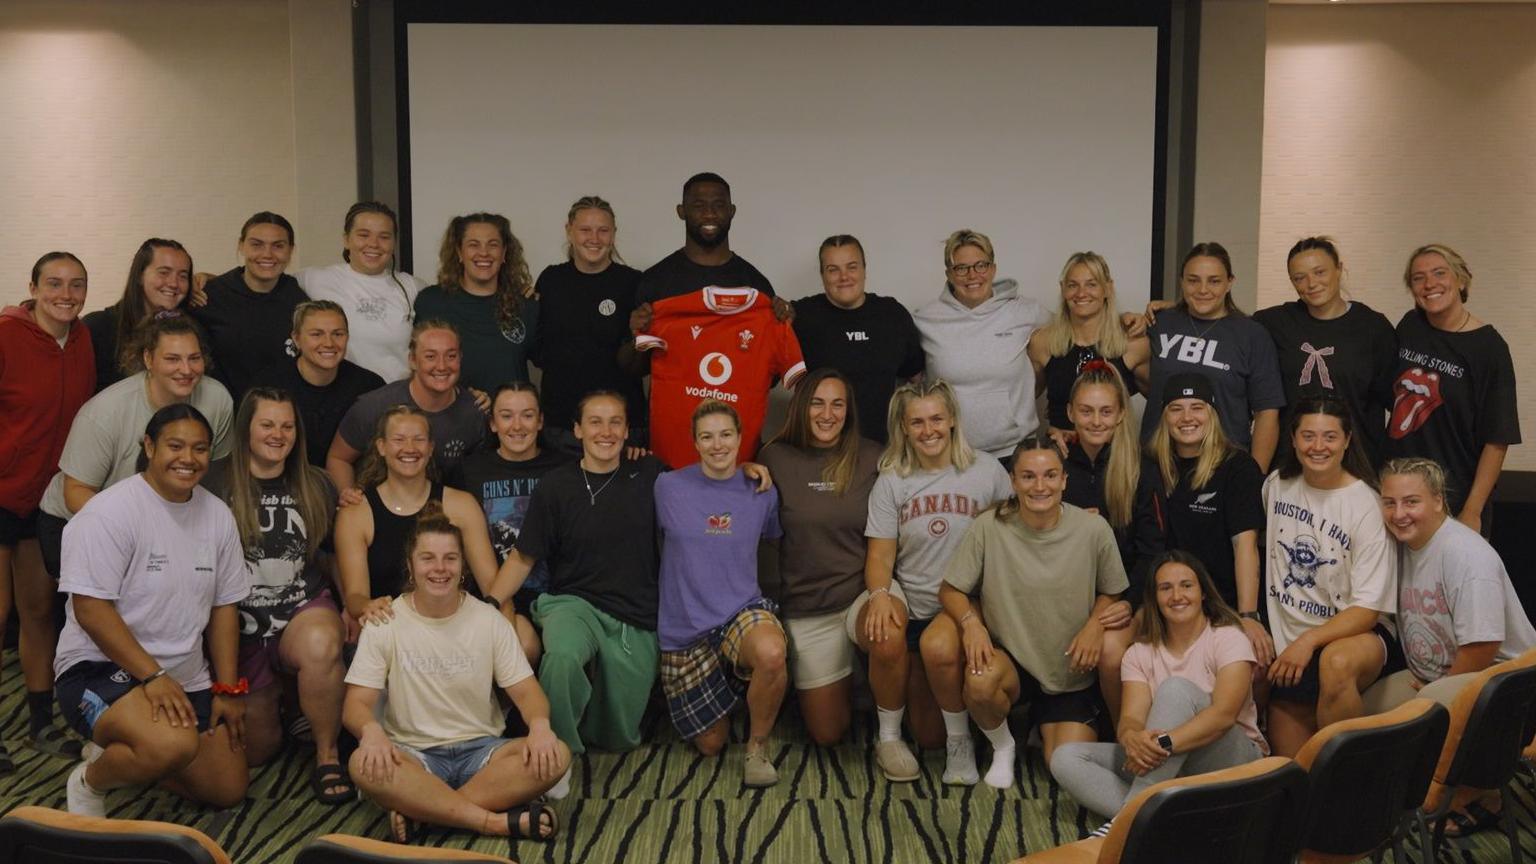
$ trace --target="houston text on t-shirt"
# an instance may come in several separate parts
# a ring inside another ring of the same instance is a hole
[[[1335,523],[1330,523],[1326,518],[1316,517],[1315,525],[1313,512],[1299,505],[1277,499],[1273,505],[1273,510],[1276,515],[1294,520],[1312,527],[1338,543],[1343,551],[1350,551],[1351,544],[1350,535]]]

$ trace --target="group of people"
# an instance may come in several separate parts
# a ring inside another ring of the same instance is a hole
[[[1414,249],[1403,277],[1415,304],[1397,325],[1345,294],[1343,261],[1327,237],[1299,241],[1285,261],[1299,300],[1246,316],[1233,302],[1231,258],[1218,243],[1197,244],[1181,262],[1179,300],[1122,316],[1106,260],[1089,251],[1067,259],[1055,314],[1004,278],[988,237],[961,229],[945,241],[940,296],[915,312],[867,290],[864,248],[852,235],[829,236],[818,249],[823,292],[787,303],[729,243],[735,206],[724,178],[700,173],[682,186],[683,247],[642,273],[621,262],[614,208],[596,195],[577,199],[566,216],[567,258],[535,278],[505,217],[475,212],[448,224],[435,285],[394,268],[395,215],[380,202],[357,203],[343,220],[343,263],[287,273],[296,238],[283,216],[257,212],[239,231],[240,268],[200,275],[181,243],[150,238],[137,250],[121,300],[85,316],[86,267],[69,252],[48,253],[32,268],[29,299],[0,316],[0,622],[17,609],[31,747],[79,762],[65,789],[71,811],[102,815],[108,790],[155,783],[214,807],[241,800],[249,772],[294,739],[313,744],[312,794],[333,805],[364,794],[389,811],[392,837],[408,841],[423,822],[512,837],[552,838],[576,754],[635,748],[657,683],[676,733],[708,756],[729,748],[733,713],[745,704],[744,785],[779,782],[768,738],[790,691],[817,745],[847,737],[859,666],[876,707],[875,763],[892,783],[920,777],[920,749],[944,749],[944,783],[1012,786],[1020,754],[1009,712],[1024,702],[1054,776],[1084,807],[1110,817],[1143,785],[1299,748],[1318,727],[1423,694],[1447,700],[1469,675],[1536,643],[1487,532],[1490,496],[1508,446],[1519,442],[1512,360],[1499,334],[1467,309],[1470,269],[1445,245]],[[783,427],[765,430],[770,390],[790,390]],[[980,772],[971,725],[988,741],[991,763]],[[1132,394],[1148,397],[1138,432]]]

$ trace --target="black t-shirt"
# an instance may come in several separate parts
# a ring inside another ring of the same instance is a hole
[[[342,418],[336,430],[342,441],[360,453],[365,453],[370,446],[379,419],[394,405],[407,405],[423,410],[426,415],[433,447],[432,461],[439,471],[439,476],[448,476],[468,454],[490,437],[487,420],[466,388],[458,388],[454,400],[446,407],[437,411],[427,411],[417,404],[410,391],[411,378],[385,384],[376,390],[358,397],[351,408]]]
[[[667,298],[691,293],[710,286],[731,288],[752,287],[771,297],[775,293],[769,280],[752,265],[739,255],[735,255],[725,264],[714,266],[699,265],[689,260],[683,249],[679,249],[649,268],[642,274],[636,294],[636,303],[652,303]]]
[[[299,373],[296,360],[283,360],[256,373],[251,379],[250,387],[263,386],[279,388],[292,394],[305,432],[307,457],[310,463],[324,469],[328,451],[343,417],[360,395],[382,388],[385,382],[377,374],[344,359],[338,368],[336,379],[330,385],[319,387],[309,384]]]
[[[570,261],[543,269],[535,285],[541,302],[537,361],[543,371],[542,392],[546,426],[552,430],[569,430],[573,424],[576,405],[583,395],[596,390],[612,390],[625,395],[632,425],[643,426],[649,413],[640,379],[621,370],[616,359],[619,348],[630,336],[629,315],[636,305],[636,292],[641,276],[640,271],[615,262],[598,274],[581,273]]]
[[[1235,561],[1232,538],[1248,530],[1263,531],[1265,523],[1262,495],[1263,476],[1254,460],[1245,452],[1235,452],[1218,467],[1204,488],[1197,490],[1190,488],[1190,477],[1198,460],[1177,458],[1178,484],[1166,497],[1168,512],[1167,547],[1192,553],[1204,564],[1222,596],[1233,608],[1237,608]]]
[[[793,326],[809,370],[831,366],[847,376],[853,387],[861,435],[882,444],[887,440],[886,420],[888,404],[897,384],[925,370],[925,355],[912,316],[898,300],[866,293],[864,303],[855,309],[844,309],[833,304],[823,293],[794,300],[795,316]]]
[[[658,598],[657,576],[659,555],[653,491],[656,478],[667,468],[659,460],[649,455],[637,462],[622,461],[614,472],[603,474],[584,472],[577,461],[550,470],[534,490],[515,547],[524,554],[545,561],[550,567],[549,593],[575,595],[622,622],[649,631],[656,631]]]
[[[1142,601],[1145,580],[1152,560],[1166,548],[1166,505],[1161,499],[1156,463],[1144,457],[1135,491],[1130,524],[1121,528],[1111,525],[1129,582],[1125,598],[1138,608]],[[1064,502],[1086,510],[1094,510],[1108,521],[1108,512],[1104,497],[1104,476],[1109,464],[1110,449],[1107,445],[1100,452],[1096,461],[1089,458],[1085,450],[1075,442],[1069,446],[1065,464],[1067,484],[1062,496]]]
[[[264,294],[250,290],[243,277],[243,267],[237,267],[210,280],[206,286],[208,301],[204,307],[189,310],[192,316],[207,332],[213,361],[210,376],[225,385],[237,407],[257,372],[290,357],[289,344],[294,309],[308,298],[294,277],[284,273],[270,292]]]
[[[1301,397],[1324,394],[1340,398],[1352,407],[1356,426],[1363,432],[1366,451],[1373,465],[1379,465],[1384,454],[1387,415],[1392,405],[1392,386],[1397,366],[1397,336],[1385,316],[1362,303],[1352,302],[1343,315],[1331,320],[1317,320],[1307,310],[1306,305],[1298,300],[1257,311],[1252,318],[1264,326],[1275,342],[1288,409],[1282,413],[1281,431],[1289,428],[1290,413]]]
[[[125,377],[120,369],[118,353],[119,306],[115,305],[89,313],[83,317],[83,322],[91,336],[95,362],[96,377],[95,392],[99,393],[108,386]]]
[[[487,446],[469,454],[447,480],[447,486],[464,490],[477,497],[486,516],[491,541],[499,565],[514,547],[527,514],[533,491],[549,471],[572,460],[566,454],[545,448],[531,459],[519,462],[504,459],[494,447]],[[548,587],[548,566],[540,559],[530,573],[519,592],[542,593]]]
[[[1387,449],[1389,457],[1418,456],[1434,459],[1446,470],[1447,502],[1454,516],[1465,504],[1485,444],[1517,444],[1521,441],[1514,369],[1508,346],[1491,324],[1466,332],[1448,332],[1435,329],[1417,308],[1406,313],[1397,326],[1399,353],[1394,389],[1395,399],[1389,421]]]
[[[480,296],[461,289],[449,290],[438,284],[422,289],[415,299],[413,308],[416,321],[441,320],[453,325],[459,336],[461,351],[461,385],[491,394],[502,383],[530,380],[527,360],[534,351],[540,307],[536,298],[521,298],[516,312],[506,324],[501,321],[499,311],[501,299],[494,295]]]
[[[1068,412],[1071,390],[1084,365],[1096,359],[1103,359],[1095,346],[1082,346],[1073,344],[1065,355],[1050,357],[1043,369],[1048,412],[1048,422],[1052,428],[1069,430],[1073,427]],[[1134,394],[1138,391],[1136,380],[1131,370],[1119,357],[1106,360],[1118,371],[1129,393]]]

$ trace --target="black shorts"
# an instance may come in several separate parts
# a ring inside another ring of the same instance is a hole
[[[37,511],[36,532],[45,569],[54,580],[60,579],[62,535],[68,520],[61,519],[44,511]]]
[[[0,508],[0,547],[14,548],[23,540],[37,538],[37,516],[39,511],[35,509],[25,516],[21,516],[7,509]]]
[[[1041,684],[1001,647],[995,649],[1010,658],[1020,682],[1020,701],[1029,703],[1029,722],[1031,726],[1055,723],[1077,723],[1093,726],[1107,709],[1097,686],[1093,685],[1078,691],[1051,694],[1044,691]]]
[[[61,713],[70,727],[88,741],[93,740],[93,730],[96,723],[109,707],[139,685],[124,669],[108,661],[83,661],[73,665],[57,678],[55,686]],[[211,713],[211,689],[186,692],[196,714],[199,732],[208,731]]]
[[[1273,701],[1281,701],[1304,704],[1316,704],[1320,695],[1320,661],[1322,649],[1314,652],[1298,683],[1290,686],[1275,686],[1271,688],[1269,698]],[[1398,640],[1381,623],[1377,623],[1371,631],[1382,640],[1386,651],[1386,659],[1377,680],[1406,668],[1406,662]]]

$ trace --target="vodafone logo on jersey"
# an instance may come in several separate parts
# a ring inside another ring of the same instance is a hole
[[[733,369],[730,359],[722,352],[713,352],[706,355],[701,359],[698,369],[700,378],[709,385],[716,386],[723,384],[730,379]]]

